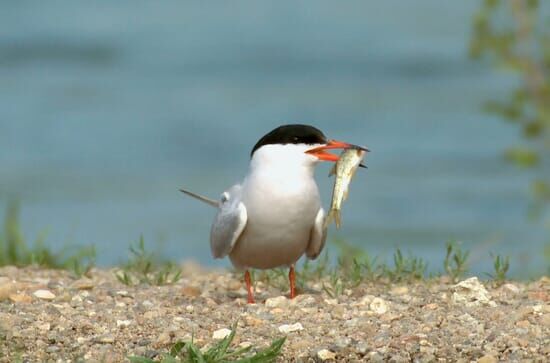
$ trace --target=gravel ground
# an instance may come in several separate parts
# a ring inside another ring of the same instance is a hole
[[[111,270],[92,269],[91,278],[74,279],[64,271],[8,267],[0,268],[0,362],[11,362],[18,359],[31,362],[60,361],[113,362],[126,361],[129,355],[155,357],[165,352],[178,340],[189,340],[193,334],[197,346],[209,346],[233,324],[238,321],[238,329],[234,344],[265,348],[275,338],[287,336],[280,361],[389,361],[393,362],[468,361],[488,362],[507,361],[550,361],[550,278],[544,277],[531,283],[511,282],[497,288],[472,278],[453,285],[445,278],[410,284],[399,285],[380,283],[363,284],[332,298],[325,293],[320,282],[312,282],[309,290],[291,301],[284,296],[287,292],[257,282],[257,304],[247,305],[243,283],[231,273],[220,271],[205,271],[189,263],[183,269],[183,278],[176,284],[165,286],[126,286],[118,282]]]

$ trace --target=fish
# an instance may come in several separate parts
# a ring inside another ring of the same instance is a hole
[[[336,175],[334,184],[330,209],[324,222],[324,228],[327,228],[330,223],[334,220],[337,228],[340,228],[341,224],[341,212],[342,202],[347,199],[349,189],[349,185],[356,172],[359,167],[367,167],[361,163],[368,149],[360,147],[352,147],[343,151],[339,159],[330,172],[328,176]]]

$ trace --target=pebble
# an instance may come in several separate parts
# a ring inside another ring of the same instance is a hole
[[[17,303],[30,303],[32,300],[31,296],[28,295],[24,293],[20,293],[22,294],[13,294],[9,295],[9,298],[12,302]]]
[[[291,324],[284,324],[278,327],[279,332],[286,334],[297,331],[300,331],[304,329],[301,323],[297,322],[299,323]]]
[[[5,281],[0,281],[0,301],[7,299],[8,299],[11,294],[16,290],[15,286],[12,282],[3,280]]]
[[[453,292],[452,299],[453,303],[466,306],[467,307],[476,307],[482,305],[496,307],[496,303],[490,299],[489,293],[479,281],[477,277],[473,277],[462,281],[452,287]]]
[[[49,331],[51,326],[50,323],[46,323],[38,325],[38,329],[44,331]]]
[[[333,352],[327,349],[322,349],[317,352],[317,357],[322,361],[333,360],[336,358],[336,354]]]
[[[117,320],[116,323],[117,327],[122,328],[127,327],[131,325],[131,320]]]
[[[409,292],[409,288],[406,286],[396,286],[391,289],[390,292],[393,295],[403,295],[408,293]]]
[[[384,299],[377,297],[372,300],[372,301],[369,306],[370,310],[374,312],[375,314],[380,315],[385,314],[389,309],[389,304]]]
[[[222,328],[213,332],[212,338],[216,340],[220,340],[225,338],[230,335],[232,331],[231,330],[226,328]]]
[[[485,355],[477,360],[477,363],[497,363],[498,361],[495,357],[489,354],[487,355]]]
[[[201,294],[201,290],[199,288],[192,286],[184,286],[181,291],[183,296],[190,297],[196,297],[200,295]]]
[[[40,299],[47,300],[51,300],[55,299],[56,295],[51,292],[52,291],[41,289],[37,290],[32,294],[36,297]]]
[[[106,334],[99,336],[96,340],[97,342],[107,344],[114,343],[115,339],[113,335],[111,334]]]
[[[515,285],[511,283],[507,283],[502,286],[503,291],[504,290],[510,292],[514,294],[516,294],[520,293],[521,290]]]
[[[0,285],[10,282],[17,286],[8,299],[17,293],[30,304],[0,301],[0,339],[25,348],[24,359],[30,361],[67,361],[76,356],[88,361],[123,361],[128,355],[160,360],[176,341],[193,341],[204,352],[221,340],[212,339],[213,332],[238,322],[238,330],[231,349],[250,347],[266,348],[276,338],[287,336],[280,361],[352,362],[375,361],[456,361],[459,353],[464,363],[474,362],[521,361],[527,358],[546,362],[549,354],[550,304],[541,300],[550,289],[547,282],[508,282],[519,289],[518,293],[511,292],[509,287],[487,284],[488,298],[500,304],[497,310],[483,303],[468,308],[463,304],[453,304],[452,293],[467,294],[472,292],[434,281],[394,285],[384,282],[370,282],[348,289],[335,300],[318,288],[289,301],[275,285],[263,284],[258,292],[259,304],[246,305],[246,291],[231,296],[227,288],[231,281],[240,281],[240,276],[217,272],[207,275],[184,276],[177,284],[162,286],[125,286],[117,281],[111,270],[94,269],[91,281],[96,285],[91,289],[78,289],[90,282],[84,279],[77,284],[68,273],[61,271],[26,269],[8,270],[0,267]],[[202,298],[187,298],[181,294],[185,286],[200,287]],[[40,300],[32,294],[39,289],[49,290],[57,297],[52,301]],[[5,361],[17,361],[16,351],[8,352]],[[231,333],[228,329],[217,337],[222,338]],[[49,282],[39,284],[37,277]],[[116,290],[127,290],[119,295]]]
[[[168,345],[171,341],[170,331],[163,331],[158,337],[156,341],[156,344],[162,346]]]
[[[265,302],[265,306],[269,308],[284,307],[288,305],[289,301],[285,296],[277,296],[279,297],[268,298]]]
[[[93,288],[94,286],[94,284],[92,280],[88,278],[82,278],[80,279],[75,281],[69,286],[72,288],[80,290],[89,290]]]
[[[145,300],[141,303],[143,307],[150,308],[154,306],[154,305],[151,301],[147,300]]]

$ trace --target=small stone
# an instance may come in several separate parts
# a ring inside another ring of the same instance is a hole
[[[430,310],[435,310],[439,308],[438,304],[434,303],[429,303],[424,306],[424,308]]]
[[[295,299],[291,300],[292,302],[293,303],[299,306],[308,306],[316,304],[316,300],[313,296],[309,295],[298,295]]]
[[[116,323],[117,327],[122,328],[123,328],[127,327],[131,325],[131,320],[117,320]]]
[[[96,341],[100,343],[107,344],[114,343],[115,339],[113,335],[111,334],[104,334],[96,339]]]
[[[200,296],[201,292],[202,291],[198,288],[193,286],[184,286],[181,291],[184,296],[189,297],[195,297]]]
[[[232,331],[231,330],[226,328],[224,328],[214,331],[212,338],[216,340],[220,340],[225,338],[230,335]]]
[[[57,346],[55,345],[51,345],[47,347],[46,350],[47,353],[56,353],[61,349]]]
[[[369,362],[371,362],[380,363],[384,361],[384,357],[378,352],[376,351],[372,351],[368,353],[367,356],[369,358]]]
[[[528,293],[528,295],[529,299],[534,300],[543,301],[547,301],[550,299],[548,293],[544,291],[532,291]]]
[[[50,291],[48,290],[40,289],[38,290],[37,290],[32,294],[36,297],[40,299],[47,300],[51,300],[55,299],[56,296]]]
[[[239,347],[243,349],[246,349],[252,346],[253,344],[253,343],[248,341],[244,341],[239,344]]]
[[[477,360],[477,363],[497,363],[498,361],[495,357],[489,354],[487,354]]]
[[[330,360],[334,360],[336,358],[336,354],[335,353],[331,351],[326,349],[322,349],[317,352],[317,357],[322,361]]]
[[[50,327],[50,323],[46,323],[38,325],[38,329],[44,331],[49,331],[51,326]]]
[[[277,296],[279,297],[268,298],[265,302],[265,306],[269,308],[284,307],[288,305],[289,301],[285,296]]]
[[[511,283],[507,283],[503,285],[502,288],[504,290],[511,293],[516,294],[520,293],[520,288],[515,285]]]
[[[28,295],[24,293],[20,294],[13,294],[9,295],[9,298],[12,302],[17,303],[30,303],[32,300],[31,296]]]
[[[0,301],[7,299],[8,299],[11,294],[16,291],[16,286],[12,282],[6,281],[8,282],[1,283],[0,286]]]
[[[157,345],[162,346],[168,345],[171,341],[171,336],[169,331],[165,331],[161,333],[157,339],[156,342]]]
[[[249,326],[259,326],[264,324],[265,323],[264,321],[253,316],[246,316],[244,319],[246,324]]]
[[[154,310],[152,311],[148,311],[143,314],[143,317],[148,320],[150,320],[158,318],[162,315],[161,314],[158,310]]]
[[[389,309],[389,304],[384,299],[376,297],[372,301],[369,306],[370,310],[379,315],[385,314]]]
[[[152,302],[148,300],[145,300],[142,302],[142,306],[147,307],[145,308],[150,308],[154,306],[154,304]]]
[[[476,307],[482,305],[496,307],[496,303],[490,299],[489,293],[479,281],[477,277],[473,277],[462,281],[452,287],[453,292],[452,299],[453,303],[463,305],[467,307]]]
[[[185,308],[185,309],[188,313],[192,313],[194,310],[194,306],[192,305],[187,305]]]
[[[72,288],[80,290],[89,290],[93,288],[94,286],[94,284],[92,280],[88,278],[82,278],[80,279],[75,281],[69,286]]]
[[[361,299],[357,304],[361,306],[368,306],[372,302],[375,297],[372,295],[366,295],[361,298]]]
[[[393,295],[402,295],[407,294],[409,290],[407,286],[396,286],[391,289],[390,292]]]
[[[297,331],[300,331],[304,329],[301,323],[297,322],[299,323],[291,324],[286,324],[279,326],[278,330],[282,333],[286,334]]]

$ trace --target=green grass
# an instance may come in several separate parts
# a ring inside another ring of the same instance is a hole
[[[393,264],[379,263],[377,257],[372,257],[362,250],[340,240],[335,242],[339,250],[339,256],[335,264],[331,263],[327,251],[314,261],[306,260],[296,272],[298,289],[307,290],[307,284],[317,281],[321,282],[322,289],[331,297],[337,297],[343,293],[345,289],[351,289],[365,282],[380,282],[387,283],[410,282],[426,278],[427,263],[420,258],[404,254],[398,248],[393,257]],[[267,270],[254,271],[252,275],[255,282],[260,281],[267,285],[283,291],[288,290],[288,270],[283,268]]]
[[[163,285],[175,283],[181,278],[181,269],[175,264],[169,261],[162,260],[152,252],[146,251],[143,235],[141,236],[137,244],[129,246],[130,256],[129,260],[114,274],[118,280],[125,285],[132,286],[140,284],[157,285]]]
[[[22,232],[19,219],[19,207],[18,203],[13,202],[8,205],[5,215],[3,230],[0,234],[0,266],[12,265],[21,267],[25,266],[34,265],[47,268],[62,269],[66,269],[72,271],[76,276],[86,275],[95,264],[95,259],[96,255],[94,246],[77,247],[73,245],[65,248],[60,252],[54,252],[44,244],[45,238],[38,238],[31,247],[27,243]]]
[[[338,296],[345,290],[366,282],[391,283],[406,283],[432,277],[426,275],[427,263],[423,260],[410,254],[405,255],[397,248],[393,255],[393,259],[390,263],[380,262],[378,258],[370,256],[365,250],[351,245],[342,240],[331,242],[337,247],[338,257],[335,264],[326,252],[315,261],[306,260],[296,271],[297,288],[304,291],[311,282],[320,282],[323,290],[330,296]],[[10,203],[7,208],[0,237],[0,266],[13,265],[21,267],[32,265],[48,268],[65,269],[70,271],[76,276],[87,275],[95,263],[96,252],[93,246],[77,247],[67,247],[58,253],[45,246],[45,237],[37,238],[32,245],[28,244],[22,232],[19,217],[19,207],[17,203]],[[115,272],[116,278],[123,284],[131,286],[140,284],[163,285],[175,283],[181,278],[181,269],[174,263],[160,258],[154,253],[146,251],[144,239],[140,237],[139,241],[129,247],[130,258]],[[469,252],[461,249],[459,243],[450,240],[446,245],[446,252],[443,263],[443,271],[434,276],[447,275],[453,281],[457,281],[467,275],[468,271]],[[261,271],[251,271],[254,284],[259,281],[283,291],[288,290],[288,269],[279,268]],[[496,283],[501,284],[506,280],[510,265],[510,257],[492,256],[493,262],[493,272],[485,274]],[[544,252],[550,262],[550,243]]]
[[[163,354],[159,361],[163,363],[227,363],[231,362],[248,363],[266,363],[275,361],[280,354],[283,345],[286,339],[285,337],[274,340],[269,347],[262,349],[256,349],[251,346],[243,348],[232,349],[231,345],[236,333],[236,325],[234,325],[229,335],[225,338],[217,342],[207,350],[201,350],[192,340],[188,342],[179,342],[174,345],[168,353]],[[152,363],[156,361],[149,358],[137,356],[133,356],[128,359],[133,363]]]
[[[458,243],[454,241],[449,241],[446,245],[446,255],[443,263],[445,272],[453,281],[457,281],[457,280],[465,275],[468,269],[468,265],[469,251],[462,251],[458,245]]]
[[[500,255],[493,256],[493,264],[494,272],[486,274],[498,285],[502,285],[506,280],[506,276],[510,266],[510,260],[508,256],[504,257],[500,256]]]

